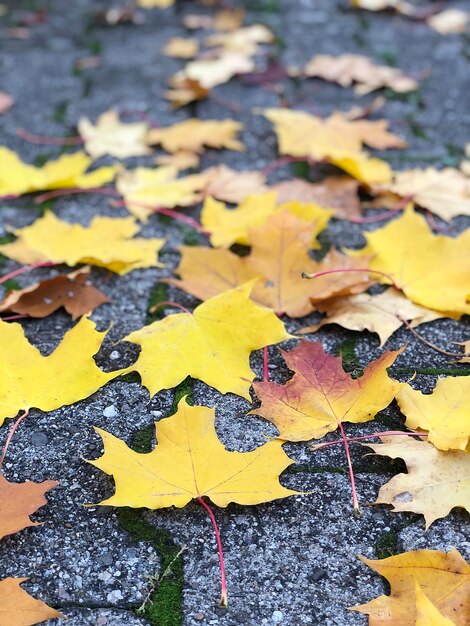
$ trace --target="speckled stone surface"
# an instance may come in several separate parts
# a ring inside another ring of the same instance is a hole
[[[383,482],[404,468],[401,462],[378,462],[359,446],[352,448],[363,515],[359,520],[352,515],[351,492],[343,449],[335,445],[314,454],[306,444],[288,444],[285,449],[298,465],[280,478],[283,484],[308,494],[252,508],[232,505],[216,513],[224,542],[230,600],[227,612],[216,607],[219,590],[218,556],[208,517],[195,502],[184,509],[144,513],[149,523],[168,532],[177,546],[184,547],[183,625],[252,626],[327,626],[366,625],[365,616],[345,610],[385,592],[383,581],[357,559],[358,553],[376,559],[383,544],[392,536],[395,551],[457,548],[469,558],[468,515],[457,510],[425,531],[420,516],[393,513],[386,507],[369,507]],[[184,14],[210,12],[192,2],[178,1],[174,8],[144,12],[142,25],[103,26],[95,19],[96,11],[112,6],[111,2],[39,0],[19,2],[2,0],[8,12],[0,20],[1,34],[38,9],[46,9],[47,21],[30,25],[29,39],[1,38],[0,87],[15,97],[16,105],[0,118],[0,142],[17,151],[26,161],[37,162],[60,155],[61,148],[27,143],[17,136],[17,127],[42,135],[73,134],[80,115],[95,117],[111,107],[134,113],[145,112],[163,126],[195,115],[204,119],[232,117],[246,124],[241,136],[246,145],[245,153],[206,151],[202,166],[224,163],[240,169],[260,169],[277,158],[276,140],[269,123],[253,111],[257,108],[286,104],[320,114],[370,102],[375,95],[357,99],[351,90],[317,80],[283,80],[273,86],[251,86],[237,78],[215,89],[213,98],[174,112],[162,97],[167,78],[181,67],[181,62],[161,56],[161,48],[171,36],[188,36],[181,23]],[[113,481],[84,461],[101,455],[100,440],[91,427],[99,426],[130,443],[138,431],[170,413],[174,392],[165,390],[152,399],[138,383],[115,380],[84,401],[46,414],[34,410],[16,433],[3,469],[10,481],[57,479],[61,484],[48,494],[48,503],[33,518],[44,523],[2,540],[0,547],[0,576],[29,576],[25,589],[65,613],[68,626],[134,626],[151,624],[135,613],[151,588],[149,577],[161,574],[160,559],[152,544],[136,541],[122,528],[114,508],[91,506],[112,494]],[[300,66],[316,53],[362,53],[424,78],[418,94],[400,99],[390,95],[381,113],[410,144],[406,150],[383,155],[396,168],[457,163],[470,136],[469,71],[470,44],[467,36],[440,36],[421,23],[392,14],[355,12],[336,0],[259,0],[243,3],[248,10],[247,23],[267,23],[278,37],[269,54],[284,64]],[[150,291],[161,278],[170,276],[179,259],[176,250],[187,234],[186,227],[154,216],[142,228],[142,236],[168,239],[161,256],[166,268],[139,270],[122,278],[94,268],[93,282],[113,300],[91,315],[101,331],[113,324],[98,356],[98,364],[107,370],[129,365],[136,358],[136,347],[119,340],[146,322]],[[260,418],[245,415],[254,405],[233,395],[223,395],[201,383],[194,382],[194,403],[216,407],[218,435],[229,450],[250,450],[277,432],[273,426]],[[402,328],[385,344],[389,350],[409,343],[396,362],[391,374],[404,381],[417,371],[413,386],[430,393],[440,372],[467,373],[470,366],[448,364],[449,358],[426,347]],[[310,336],[335,355],[347,340],[354,340],[355,361],[363,367],[382,353],[377,336],[329,326]],[[62,219],[87,224],[94,215],[127,215],[103,196],[81,195],[55,200],[52,209]],[[73,323],[61,312],[43,320],[22,320],[26,335],[43,353],[50,353]],[[470,337],[469,318],[458,321],[445,319],[420,327],[427,340],[446,348]],[[30,224],[39,214],[31,198],[0,202],[0,238],[9,228]],[[364,243],[363,231],[378,227],[334,220],[321,238],[326,243],[359,247]],[[271,379],[284,383],[290,376],[277,347],[269,348]],[[379,429],[404,422],[394,403],[378,416]],[[17,278],[21,286],[57,274],[62,268],[48,268]],[[101,66],[77,71],[75,62],[92,54],[101,56]],[[172,287],[168,297],[192,308],[198,302]],[[319,317],[314,313],[303,320],[286,321],[289,332],[311,324]],[[470,225],[470,217],[452,220],[448,234],[455,235]],[[293,175],[289,165],[272,172],[271,181]],[[262,355],[254,353],[251,362],[258,376],[262,375]],[[346,432],[367,434],[370,425],[346,426]],[[0,266],[1,275],[18,266],[9,260]],[[129,165],[153,163],[151,157],[126,161]],[[466,1],[451,4],[465,8]]]

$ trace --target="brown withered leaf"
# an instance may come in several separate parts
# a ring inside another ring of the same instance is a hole
[[[199,44],[197,39],[174,37],[167,41],[162,51],[164,55],[176,58],[186,59],[193,58],[197,53],[199,48]]]
[[[10,291],[0,303],[0,313],[12,312],[37,318],[45,317],[62,307],[71,315],[74,320],[92,311],[99,306],[110,301],[107,296],[91,285],[89,280],[90,268],[86,267],[66,275],[61,275],[35,284],[20,290]]]
[[[38,483],[28,481],[24,483],[11,483],[4,476],[0,474],[0,539],[8,535],[16,533],[25,528],[32,526],[37,526],[41,522],[32,522],[29,516],[47,503],[44,494],[59,484],[57,481],[49,480]]]
[[[261,172],[253,171],[240,171],[230,168],[223,164],[206,169],[203,173],[206,177],[207,183],[204,193],[205,196],[210,196],[222,201],[236,204],[240,203],[249,196],[264,194],[269,189],[265,184],[266,178]]]
[[[15,101],[13,97],[7,93],[2,91],[0,91],[0,114],[4,113],[7,111],[14,105]]]
[[[21,583],[25,582],[28,578],[7,578],[0,581],[0,623],[5,626],[32,626],[48,620],[65,617],[54,609],[48,606],[44,602],[35,599],[20,587]]]
[[[351,54],[344,54],[339,56],[323,55],[318,55],[312,58],[303,68],[302,75],[309,77],[316,77],[339,84],[343,87],[349,87],[356,83],[355,92],[360,95],[364,95],[368,93],[384,87],[388,87],[396,92],[402,93],[417,90],[418,82],[407,76],[399,69],[374,63],[371,59],[363,55]]]
[[[347,219],[359,217],[361,214],[361,206],[358,195],[359,181],[346,177],[328,177],[318,183],[311,183],[302,179],[296,179],[281,181],[270,188],[278,192],[278,202],[282,203],[294,200],[305,203],[313,202],[324,208],[332,210],[337,217]]]

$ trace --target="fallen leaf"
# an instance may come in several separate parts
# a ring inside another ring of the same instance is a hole
[[[402,458],[405,462],[409,473],[396,475],[387,483],[381,487],[375,504],[392,504],[394,512],[407,511],[424,515],[426,529],[436,520],[447,516],[454,507],[462,507],[470,512],[470,453],[463,451],[442,451],[426,441],[418,441],[411,437],[384,437],[381,444],[362,444],[373,449],[376,454],[393,458]]]
[[[99,459],[89,462],[114,478],[116,487],[115,494],[99,504],[110,506],[128,506],[142,508],[157,509],[172,506],[182,508],[193,499],[207,497],[219,507],[225,507],[232,502],[244,505],[253,505],[297,494],[279,484],[278,475],[293,463],[282,449],[280,440],[270,441],[250,452],[227,451],[218,438],[214,426],[215,410],[204,406],[189,406],[184,397],[179,403],[177,413],[156,423],[158,445],[150,453],[140,454],[133,451],[123,441],[100,429],[94,428],[103,439],[105,453]]]
[[[142,348],[137,361],[132,367],[140,373],[143,385],[149,390],[152,397],[161,390],[174,387],[189,375],[200,380],[224,393],[234,393],[249,399],[250,381],[255,376],[249,365],[249,356],[252,351],[290,338],[281,321],[269,310],[258,306],[248,298],[253,285],[249,283],[210,299],[196,308],[193,313],[182,313],[170,315],[128,335],[125,340],[138,344]]]
[[[293,317],[304,316],[318,307],[316,303],[333,295],[354,293],[365,290],[371,283],[364,274],[351,272],[335,273],[308,281],[300,277],[305,268],[320,272],[333,268],[346,267],[350,269],[365,262],[352,266],[344,255],[332,250],[321,263],[314,263],[308,255],[312,231],[311,225],[287,214],[279,214],[270,219],[267,225],[251,232],[252,255],[242,257],[227,250],[185,245],[180,248],[181,261],[176,271],[181,278],[164,280],[202,300],[221,294],[253,278],[261,278],[254,284],[250,299],[259,304],[270,308],[278,314],[285,313]]]
[[[206,179],[205,195],[227,202],[237,204],[242,202],[249,196],[260,195],[267,192],[268,188],[265,184],[266,178],[261,172],[251,171],[242,171],[234,170],[222,164],[204,170],[204,175]]]
[[[392,170],[388,163],[380,159],[370,156],[363,152],[348,156],[331,158],[330,162],[336,166],[349,174],[357,180],[366,185],[371,186],[377,184],[388,183],[392,178]]]
[[[415,580],[416,612],[416,621],[415,626],[455,626],[455,622],[452,621],[443,616],[442,614],[423,592],[418,582]]]
[[[159,145],[168,152],[186,151],[199,153],[203,151],[204,146],[221,149],[222,148],[239,151],[244,150],[244,145],[236,139],[237,133],[243,128],[243,124],[230,119],[220,120],[202,120],[195,118],[182,121],[166,128],[155,128],[149,131],[147,138],[147,142],[152,145]]]
[[[206,46],[219,48],[225,52],[241,54],[245,56],[250,57],[257,53],[260,44],[268,44],[274,42],[274,36],[270,29],[261,24],[255,24],[227,32],[221,32],[213,34],[207,37],[204,42]]]
[[[44,356],[26,340],[21,324],[0,321],[0,370],[8,375],[0,377],[0,426],[6,418],[15,417],[19,411],[34,408],[47,412],[71,404],[88,397],[108,382],[127,370],[120,370],[107,373],[99,369],[92,358],[99,350],[105,333],[97,332],[94,323],[84,316],[72,329],[67,332],[58,347],[48,356]]]
[[[173,82],[173,87],[181,84],[181,82],[187,80],[194,81],[204,89],[209,90],[218,85],[225,83],[238,74],[248,73],[253,71],[255,67],[253,59],[240,52],[222,52],[219,57],[208,59],[199,59],[189,62],[184,69],[175,74]]]
[[[371,269],[384,272],[392,277],[396,284],[410,300],[422,306],[439,311],[458,313],[470,313],[470,305],[467,301],[468,289],[468,279],[470,272],[470,256],[468,252],[470,245],[470,231],[466,231],[457,237],[451,238],[433,234],[425,219],[409,206],[404,212],[402,216],[376,231],[364,234],[367,240],[367,246],[359,251],[349,251],[350,255],[364,254],[373,256],[370,265]],[[386,277],[383,282],[391,282]]]
[[[384,186],[385,189],[402,197],[408,197],[421,207],[428,209],[443,219],[447,221],[458,215],[470,215],[470,182],[466,176],[457,169],[449,168],[438,170],[432,166],[422,170],[416,169],[400,172],[395,172],[393,182],[389,185]]]
[[[173,76],[170,80],[170,88],[164,92],[164,97],[169,100],[174,108],[178,108],[190,103],[191,102],[203,99],[207,97],[209,93],[209,89],[204,88],[197,80],[191,80],[183,75]]]
[[[360,378],[354,379],[343,370],[341,357],[334,357],[324,352],[322,344],[314,342],[302,341],[299,346],[289,352],[280,351],[288,368],[295,373],[293,378],[283,385],[270,382],[254,382],[253,386],[256,394],[261,400],[261,406],[249,413],[259,415],[275,424],[279,431],[279,437],[289,441],[306,441],[314,438],[318,439],[338,428],[340,422],[362,423],[372,420],[379,411],[387,407],[401,388],[402,384],[388,377],[387,368],[391,366],[398,355],[403,349],[395,352],[388,351],[367,367]]]
[[[2,91],[0,91],[0,114],[2,114],[9,110],[15,103],[15,101],[13,97],[7,93]]]
[[[463,357],[458,360],[453,362],[462,363],[470,363],[470,340],[463,342],[453,342],[457,345],[463,346],[464,350],[464,352],[462,356]]]
[[[117,178],[116,187],[119,193],[123,195],[128,210],[140,220],[145,222],[152,213],[159,208],[169,208],[191,206],[201,200],[206,183],[206,177],[202,174],[195,174],[177,178],[179,172],[176,167],[167,166],[156,168],[149,168],[139,167],[133,170],[124,170],[120,171]]]
[[[58,276],[32,285],[24,289],[10,291],[0,303],[0,314],[8,311],[37,318],[43,318],[62,307],[70,314],[73,320],[89,313],[102,304],[111,302],[104,294],[90,284],[90,267],[85,267],[71,274]]]
[[[160,166],[170,166],[175,168],[179,171],[183,171],[187,169],[198,168],[200,164],[200,158],[198,155],[191,152],[183,151],[179,151],[172,154],[166,155],[161,155],[155,158],[155,163]]]
[[[411,429],[419,429],[428,432],[428,441],[441,450],[466,450],[470,435],[470,379],[464,376],[460,377],[438,378],[435,388],[431,394],[424,394],[408,385],[404,386],[397,398],[400,409],[406,417],[406,426]]]
[[[394,9],[399,13],[413,17],[413,16],[417,15],[417,9],[410,3],[404,0],[350,0],[353,7],[372,11],[378,11]]]
[[[174,5],[175,0],[136,0],[139,7],[148,9],[153,8],[161,8],[163,9],[168,8]]]
[[[363,95],[384,87],[388,87],[398,93],[402,93],[417,90],[418,82],[407,76],[399,69],[388,66],[378,65],[366,56],[353,54],[344,54],[339,56],[323,55],[318,55],[312,58],[303,68],[302,75],[310,77],[317,77],[331,82],[335,82],[344,87],[349,87],[356,83],[355,91],[358,95]]]
[[[331,212],[318,206],[314,203],[302,203],[293,201],[282,204],[277,204],[277,194],[273,191],[269,191],[261,195],[248,196],[234,209],[229,209],[223,202],[219,202],[211,198],[206,198],[201,213],[201,222],[203,226],[210,234],[210,239],[213,246],[229,248],[234,243],[248,245],[252,242],[249,235],[249,230],[256,227],[265,225],[268,219],[274,215],[288,212],[292,215],[308,223],[306,227],[312,226],[309,244],[318,247],[316,240],[318,233],[324,230],[331,216]]]
[[[302,329],[298,332],[303,334],[314,332],[325,325],[336,324],[354,331],[368,330],[379,335],[381,347],[387,341],[394,332],[403,325],[403,320],[410,321],[412,327],[442,318],[443,314],[415,304],[403,296],[401,292],[391,287],[381,294],[373,296],[366,293],[345,297],[336,298],[319,303],[316,308],[327,315],[320,323]]]
[[[0,622],[6,626],[32,626],[43,622],[47,620],[65,617],[41,601],[35,599],[21,588],[20,584],[28,580],[28,578],[7,578],[0,581]]]
[[[29,226],[13,231],[17,238],[14,242],[0,245],[0,253],[23,264],[30,264],[46,262],[63,263],[72,266],[82,263],[104,267],[121,275],[125,274],[135,269],[150,267],[164,267],[157,261],[157,254],[166,241],[161,239],[132,238],[139,230],[134,218],[115,218],[96,216],[92,219],[89,226],[85,227],[80,224],[71,224],[60,220],[49,210]]]
[[[176,58],[188,59],[194,57],[197,53],[199,49],[199,43],[197,39],[177,37],[173,37],[167,41],[162,51],[164,55]]]
[[[431,28],[442,35],[453,34],[462,34],[467,31],[470,21],[470,13],[462,10],[449,8],[428,18],[426,21]]]
[[[191,14],[183,16],[183,24],[185,28],[192,30],[203,28],[204,29],[212,29],[218,31],[231,31],[239,29],[243,24],[245,16],[245,10],[241,8],[227,8],[219,11],[214,15]]]
[[[4,476],[0,474],[0,539],[8,535],[16,533],[27,527],[40,525],[42,523],[31,521],[30,516],[47,503],[44,494],[59,484],[57,481],[50,480],[37,483],[28,481],[24,483],[10,483]]]
[[[43,167],[36,167],[22,162],[17,154],[4,146],[0,146],[0,196],[17,195],[43,190],[74,187],[81,188],[98,187],[113,180],[115,176],[115,171],[113,167],[101,167],[89,173],[85,173],[92,161],[83,151],[72,154],[64,154],[56,160],[47,162]]]
[[[146,139],[149,128],[146,122],[124,123],[120,122],[118,113],[114,110],[110,110],[101,114],[94,125],[85,117],[80,118],[78,125],[78,130],[84,142],[85,149],[95,161],[101,156],[108,155],[121,159],[151,154]]]
[[[376,561],[360,556],[360,560],[389,581],[391,589],[390,596],[382,595],[366,604],[351,608],[369,616],[369,626],[416,626],[418,614],[416,608],[416,583],[418,583],[423,592],[441,613],[457,626],[467,626],[470,613],[470,567],[456,549],[452,549],[448,554],[437,550],[418,550],[404,553]],[[425,622],[429,626],[433,622]]]
[[[282,204],[289,201],[294,200],[305,203],[316,203],[321,207],[333,211],[336,217],[350,219],[361,215],[361,205],[359,199],[358,192],[359,182],[343,175],[342,177],[328,177],[318,183],[311,183],[302,179],[295,179],[283,181],[272,186],[271,189],[276,191],[278,195],[278,202]]]

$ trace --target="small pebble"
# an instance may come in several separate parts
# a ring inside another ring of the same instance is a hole
[[[281,611],[277,610],[273,612],[272,617],[272,621],[274,624],[278,624],[282,622],[283,617],[283,613]]]
[[[121,591],[119,590],[114,590],[107,594],[107,601],[110,603],[116,603],[124,598]]]
[[[109,418],[117,417],[118,416],[118,412],[115,406],[114,405],[110,405],[104,409],[103,412],[103,416]]]
[[[155,418],[159,418],[162,417],[163,413],[163,412],[158,410],[154,410],[150,412]]]
[[[47,445],[49,441],[47,435],[40,431],[35,431],[31,434],[31,438],[30,440],[32,445],[36,447],[41,447]]]
[[[115,350],[111,352],[110,355],[109,354],[111,360],[116,360],[120,358],[120,353],[117,351]]]

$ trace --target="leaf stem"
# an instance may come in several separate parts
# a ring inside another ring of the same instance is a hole
[[[358,269],[352,268],[339,268],[335,269],[327,270],[321,272],[311,273],[302,272],[302,278],[308,279],[312,279],[320,277],[326,275],[338,273],[352,273],[356,272],[363,273],[376,274],[385,277],[391,281],[392,286],[401,291],[400,287],[397,285],[391,275],[380,271],[367,268]]]
[[[268,364],[269,366],[269,359],[268,348],[266,345],[263,350],[263,377],[265,382],[269,382],[269,369]]]
[[[177,308],[188,314],[192,315],[192,312],[188,309],[182,305],[174,301],[161,301],[156,304],[149,309],[149,313],[154,313],[159,307],[166,306]]]
[[[115,190],[106,187],[90,188],[81,188],[68,188],[52,190],[35,197],[34,202],[36,204],[41,204],[46,201],[60,197],[77,194],[99,194],[119,198],[120,196]]]
[[[344,446],[347,459],[350,480],[352,492],[352,498],[354,511],[354,515],[357,517],[361,516],[358,500],[355,482],[355,478],[349,448],[348,439],[345,434],[342,422],[343,421],[339,420],[338,424]]]
[[[58,137],[37,135],[29,132],[22,128],[17,128],[16,133],[22,139],[31,143],[38,144],[61,146],[68,146],[83,145],[84,141],[80,136],[70,137]]]
[[[2,467],[8,448],[15,433],[19,425],[29,414],[29,409],[27,409],[16,421],[11,428],[5,443],[0,460],[0,468]]]
[[[412,436],[414,435],[427,437],[429,435],[426,433],[419,433],[415,431],[404,432],[400,431],[384,431],[367,435],[348,438],[347,439],[348,442],[354,442],[366,439],[378,437],[383,436]],[[344,439],[337,439],[337,440],[326,442],[319,444],[310,446],[311,451],[316,451],[329,446],[334,445],[341,443],[344,443]]]
[[[221,595],[219,605],[221,607],[227,608],[228,604],[228,598],[226,580],[224,558],[222,544],[220,534],[214,514],[209,505],[199,496],[197,499],[200,505],[205,508],[211,520],[214,530],[216,538],[220,563],[221,579]]]
[[[447,356],[458,358],[461,358],[465,355],[462,353],[455,353],[447,351],[437,346],[426,339],[416,331],[406,319],[398,316],[397,317],[407,328],[415,337],[426,345],[435,350]]]
[[[15,270],[1,277],[0,278],[0,284],[4,283],[10,279],[22,274],[26,273],[38,268],[44,267],[48,267],[56,265],[54,262],[42,262],[44,263],[39,263],[22,267],[22,268]]]

